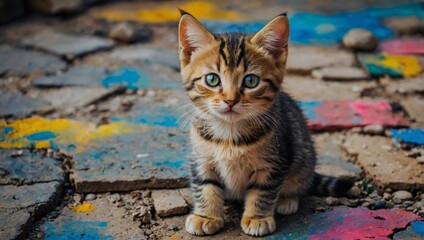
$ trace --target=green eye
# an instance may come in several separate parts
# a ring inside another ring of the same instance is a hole
[[[218,75],[216,74],[210,73],[205,76],[205,81],[207,85],[211,87],[215,87],[219,85],[220,83],[220,79]]]
[[[250,74],[246,76],[245,77],[243,81],[244,86],[248,88],[255,88],[259,83],[259,77],[255,75],[251,74]]]

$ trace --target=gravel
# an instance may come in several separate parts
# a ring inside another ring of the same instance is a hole
[[[394,198],[397,198],[401,200],[409,200],[413,199],[413,197],[412,193],[409,192],[404,190],[400,190],[393,193],[393,195]]]

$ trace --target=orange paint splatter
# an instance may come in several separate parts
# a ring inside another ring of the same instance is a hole
[[[95,210],[95,206],[89,202],[83,202],[83,204],[76,206],[72,206],[68,207],[73,211],[76,212],[86,213],[84,212],[91,212]]]

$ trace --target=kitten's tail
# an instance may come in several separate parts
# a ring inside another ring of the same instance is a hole
[[[316,173],[315,173],[312,185],[310,190],[312,194],[321,195],[326,195],[339,196],[344,194],[352,187],[354,183],[352,180],[327,176]]]

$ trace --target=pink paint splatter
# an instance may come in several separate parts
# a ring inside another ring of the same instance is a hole
[[[420,38],[404,38],[400,39],[395,39],[386,41],[380,44],[380,49],[385,52],[391,54],[424,54],[424,39]]]

